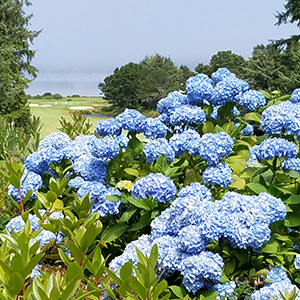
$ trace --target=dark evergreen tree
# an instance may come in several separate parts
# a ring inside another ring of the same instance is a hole
[[[28,85],[32,78],[36,77],[36,68],[31,65],[31,61],[36,51],[30,50],[30,45],[39,32],[29,30],[29,21],[33,15],[26,16],[23,10],[24,5],[29,5],[29,1],[15,0],[0,0],[0,116],[5,118],[10,122],[14,121],[18,126],[26,126],[28,123],[30,111],[27,105],[27,99],[24,90]]]

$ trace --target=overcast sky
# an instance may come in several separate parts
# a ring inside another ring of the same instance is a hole
[[[104,0],[31,0],[32,4],[26,11],[34,15],[31,20],[31,30],[43,30],[36,39],[32,48],[37,52],[32,64],[39,69],[38,77],[31,83],[27,93],[34,95],[46,92],[59,93],[65,96],[75,94],[90,96],[99,96],[98,84],[107,76],[113,73],[114,69],[130,62],[140,62],[146,55],[150,56],[157,53],[171,58],[177,66],[186,65],[192,70],[200,63],[207,64],[212,56],[219,51],[229,50],[248,59],[251,55],[254,46],[261,44],[266,44],[273,39],[286,38],[293,34],[299,34],[299,28],[290,24],[275,26],[276,20],[274,16],[277,11],[283,11],[286,0]]]

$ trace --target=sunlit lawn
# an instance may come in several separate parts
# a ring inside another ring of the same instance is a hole
[[[76,111],[69,108],[74,107],[80,106],[87,107],[100,108],[107,105],[105,100],[101,98],[68,98],[72,100],[67,101],[67,97],[59,100],[53,99],[30,99],[29,102],[32,114],[36,116],[41,118],[42,130],[42,138],[51,133],[52,132],[57,132],[61,126],[59,120],[63,117],[68,120],[71,120],[70,113]],[[94,129],[96,124],[103,118],[99,117],[88,117],[88,119],[93,125],[92,129]],[[37,104],[40,106],[31,106]]]

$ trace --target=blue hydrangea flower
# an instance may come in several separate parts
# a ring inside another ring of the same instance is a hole
[[[259,145],[259,148],[256,154],[257,159],[260,160],[268,160],[274,157],[283,157],[287,159],[290,158],[295,158],[298,152],[297,145],[282,138],[272,138],[264,141]]]
[[[257,108],[262,107],[266,104],[266,100],[263,94],[259,91],[253,90],[249,90],[242,94],[238,99],[240,104],[242,108],[246,109],[248,111],[253,111]]]
[[[121,135],[114,138],[117,143],[118,143],[121,148],[126,149],[128,148],[129,139],[125,134],[121,134]]]
[[[109,201],[104,199],[110,195],[121,195],[120,191],[116,190],[117,189],[109,188],[105,187],[103,183],[98,181],[83,181],[77,192],[77,196],[80,198],[87,194],[89,194],[90,201],[93,202],[91,209],[91,212],[97,212],[103,217],[105,216],[118,214],[122,206],[122,201]],[[71,186],[75,189],[78,187],[76,178],[69,182],[69,187],[71,181]]]
[[[88,181],[99,180],[104,179],[107,175],[107,164],[101,160],[94,157],[95,156],[87,155],[83,155],[74,161],[73,166],[75,173],[81,175],[83,179]]]
[[[252,125],[247,123],[246,127],[240,131],[239,130],[239,135],[250,136],[254,134],[254,129]],[[237,128],[240,124],[241,123],[236,123],[234,126],[234,128]]]
[[[172,136],[169,142],[169,143],[174,150],[177,157],[182,155],[185,151],[189,153],[193,156],[195,156],[199,155],[200,145],[201,141],[201,137],[197,131],[193,129],[187,129],[180,133],[177,133]]]
[[[52,147],[56,149],[56,150],[60,150],[67,146],[71,143],[71,139],[66,133],[60,132],[53,132],[44,138],[39,144],[39,150],[41,150],[45,148]]]
[[[213,91],[213,82],[207,75],[203,74],[197,74],[197,75],[188,79],[186,83],[186,87],[188,103],[193,105],[194,104],[203,104],[204,99],[205,100],[209,100],[211,98]]]
[[[268,137],[274,134],[281,134],[284,130],[287,134],[300,136],[300,106],[289,101],[285,101],[277,105],[273,105],[265,109],[262,114],[260,124],[262,129]]]
[[[112,136],[114,135],[118,136],[120,135],[122,131],[121,124],[119,123],[114,119],[108,118],[110,119],[104,120],[102,120],[97,123],[95,127],[95,131],[102,137],[108,136]]]
[[[170,115],[165,114],[161,114],[158,118],[161,122],[167,126],[170,126],[171,125],[170,120]]]
[[[124,264],[130,260],[132,260],[135,267],[137,267],[138,257],[137,259],[136,248],[137,248],[145,255],[149,255],[151,251],[151,243],[152,241],[149,235],[142,235],[136,240],[129,243],[125,248],[123,254],[115,258],[109,263],[109,267],[112,271],[117,272]]]
[[[127,130],[130,132],[135,131],[139,133],[143,132],[146,124],[146,120],[147,118],[139,112],[133,109],[128,109],[126,108],[123,113],[120,114],[116,117],[116,121],[120,123],[121,124],[123,129]]]
[[[177,191],[175,185],[172,180],[168,177],[160,173],[150,173],[150,174],[136,181],[133,186],[132,196],[138,199],[142,198],[143,200],[147,197],[153,197],[153,199],[164,203],[173,200]]]
[[[219,293],[216,298],[216,300],[221,300],[224,296],[225,298],[223,299],[227,300],[230,295],[233,294],[236,287],[236,285],[235,281],[228,281],[230,282],[222,283],[218,283],[214,285],[213,285],[211,289]]]
[[[169,163],[171,163],[175,158],[175,152],[166,139],[162,138],[155,140],[151,140],[144,146],[143,151],[144,154],[147,162],[153,162],[157,159],[158,159],[160,155],[165,155],[167,158]]]
[[[41,271],[42,265],[43,264],[37,264],[32,271],[30,277],[34,279],[35,278],[39,276],[41,276],[40,269]]]
[[[200,107],[196,106],[186,105],[184,105],[175,109],[174,109],[170,117],[170,123],[175,126],[181,126],[186,124],[197,125],[204,123],[206,119],[206,115],[205,113]]]
[[[224,80],[225,79],[229,77],[236,77],[236,75],[226,68],[218,68],[218,70],[212,73],[211,77],[214,82],[217,83]]]
[[[250,157],[247,161],[246,163],[246,167],[259,167],[263,166],[259,163],[257,156],[257,153],[259,153],[259,145],[256,145],[251,148],[250,149]]]
[[[275,266],[270,270],[268,271],[266,279],[265,286],[270,286],[275,283],[285,282],[287,283],[291,283],[290,279],[288,277],[286,272],[283,267],[284,266]]]
[[[166,136],[168,129],[168,127],[163,123],[162,123],[160,119],[156,118],[147,118],[146,127],[145,125],[144,134],[146,138],[148,138],[152,139],[163,138]]]
[[[199,253],[203,251],[204,251],[207,246],[209,241],[202,233],[197,226],[193,225],[190,225],[183,228],[179,231],[177,239],[178,247],[180,250],[188,253],[195,254]]]
[[[97,158],[106,161],[110,160],[117,156],[119,154],[120,148],[118,143],[115,139],[111,138],[106,138],[98,139],[95,137],[92,141],[89,146],[90,148],[90,153]]]
[[[38,151],[31,154],[27,157],[24,163],[24,165],[26,169],[34,172],[42,176],[48,171],[51,162],[48,157],[46,152],[42,150],[40,151]]]
[[[292,93],[290,98],[289,99],[290,102],[295,103],[299,103],[300,101],[300,88],[296,88],[298,89],[295,89]]]
[[[179,191],[178,196],[179,197],[195,196],[199,196],[200,197],[202,201],[211,201],[212,199],[212,195],[210,190],[203,185],[202,185],[198,182],[193,182],[195,183],[191,183],[190,185],[183,188]]]
[[[300,174],[300,159],[298,158],[292,158],[288,159],[284,161],[283,162],[281,168],[284,169],[292,170]]]
[[[41,187],[42,187],[43,183],[41,176],[35,172],[29,171],[25,169],[24,173],[22,176],[20,181],[21,185],[20,187],[22,200],[31,189],[32,191],[32,195],[30,199],[31,200],[35,198],[36,198],[36,194]],[[13,186],[9,184],[8,191],[8,195],[12,197],[16,202],[20,203],[20,197],[19,190]]]
[[[176,108],[181,106],[182,105],[187,104],[187,96],[180,93],[181,92],[175,91],[170,93],[169,93],[166,98],[164,98],[158,101],[157,107],[157,111],[161,114],[170,114],[171,111]]]
[[[211,114],[210,113],[209,118],[211,118],[215,120],[221,119],[220,118],[218,115],[218,109],[222,106],[220,105],[217,106],[213,106],[213,110]]]
[[[40,241],[41,243],[41,247],[45,245],[52,240],[61,241],[63,236],[61,233],[57,235],[56,234],[49,231],[43,229],[40,234],[36,237],[35,236],[35,241]],[[6,225],[5,229],[11,234],[14,232],[18,233],[25,227],[25,223],[21,215],[18,216],[10,220]],[[30,214],[29,213],[28,218],[30,222],[31,226],[32,233],[33,232],[40,229],[41,227],[39,223],[39,218],[35,215]],[[57,214],[53,216],[55,217],[53,218],[63,218],[63,214]],[[46,212],[45,210],[38,210],[42,217]],[[44,223],[48,223],[47,221]]]
[[[209,184],[213,186],[218,185],[222,187],[228,187],[233,181],[231,176],[232,172],[232,170],[224,163],[219,163],[216,165],[210,166],[206,168],[202,175],[203,181],[205,184]]]
[[[232,151],[234,140],[225,132],[220,132],[215,134],[209,133],[205,134],[202,136],[200,145],[199,149],[200,155],[202,159],[207,161],[210,165],[216,165],[224,156],[228,156]]]
[[[218,82],[214,88],[212,96],[210,100],[209,100],[212,105],[215,106],[221,106],[225,105],[226,102],[236,102],[236,98],[243,93],[248,90],[248,83],[233,76],[229,76]]]
[[[212,252],[204,251],[199,254],[188,256],[182,260],[180,267],[180,271],[183,276],[183,283],[189,292],[195,293],[199,289],[204,286],[204,281],[207,280],[215,282],[219,281],[222,275],[222,271],[223,263],[222,257],[218,254],[213,254]]]
[[[296,292],[296,296],[295,300],[299,300],[300,298],[299,290],[296,285],[294,285],[288,282],[283,281],[281,282],[276,282],[269,286],[265,286],[262,288],[252,293],[251,298],[253,300],[269,300],[271,295],[273,298],[278,299],[282,299],[280,292],[284,295],[286,290],[290,294],[295,288]]]
[[[296,254],[295,261],[294,260],[294,265],[297,270],[300,270],[300,254]]]
[[[91,212],[97,212],[99,213],[101,217],[103,217],[111,215],[115,215],[119,213],[121,208],[122,208],[123,204],[121,201],[111,201],[105,200],[106,197],[112,195],[121,195],[121,192],[113,188],[107,188],[104,194],[101,195],[101,197],[97,196],[91,208]],[[95,194],[90,194],[90,195],[91,200],[94,195]]]
[[[84,183],[85,182],[83,178],[79,176],[78,176],[74,178],[69,181],[68,184],[69,187],[77,191]]]

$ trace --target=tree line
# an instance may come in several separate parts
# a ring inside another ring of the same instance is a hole
[[[248,82],[251,89],[271,91],[278,90],[284,93],[290,93],[295,89],[300,87],[300,44],[298,40],[293,40],[284,45],[272,42],[266,45],[258,45],[253,48],[252,56],[247,60],[240,55],[234,53],[230,50],[226,51],[220,51],[213,55],[207,65],[200,63],[196,66],[194,71],[183,65],[177,67],[171,59],[158,54],[150,57],[146,57],[139,63],[129,63],[119,68],[115,69],[113,74],[105,78],[103,82],[99,83],[100,90],[105,94],[105,98],[112,106],[122,108],[155,109],[158,101],[162,98],[166,97],[169,92],[176,90],[184,90],[186,80],[190,77],[198,73],[203,73],[209,76],[219,68],[227,68],[239,78]]]

